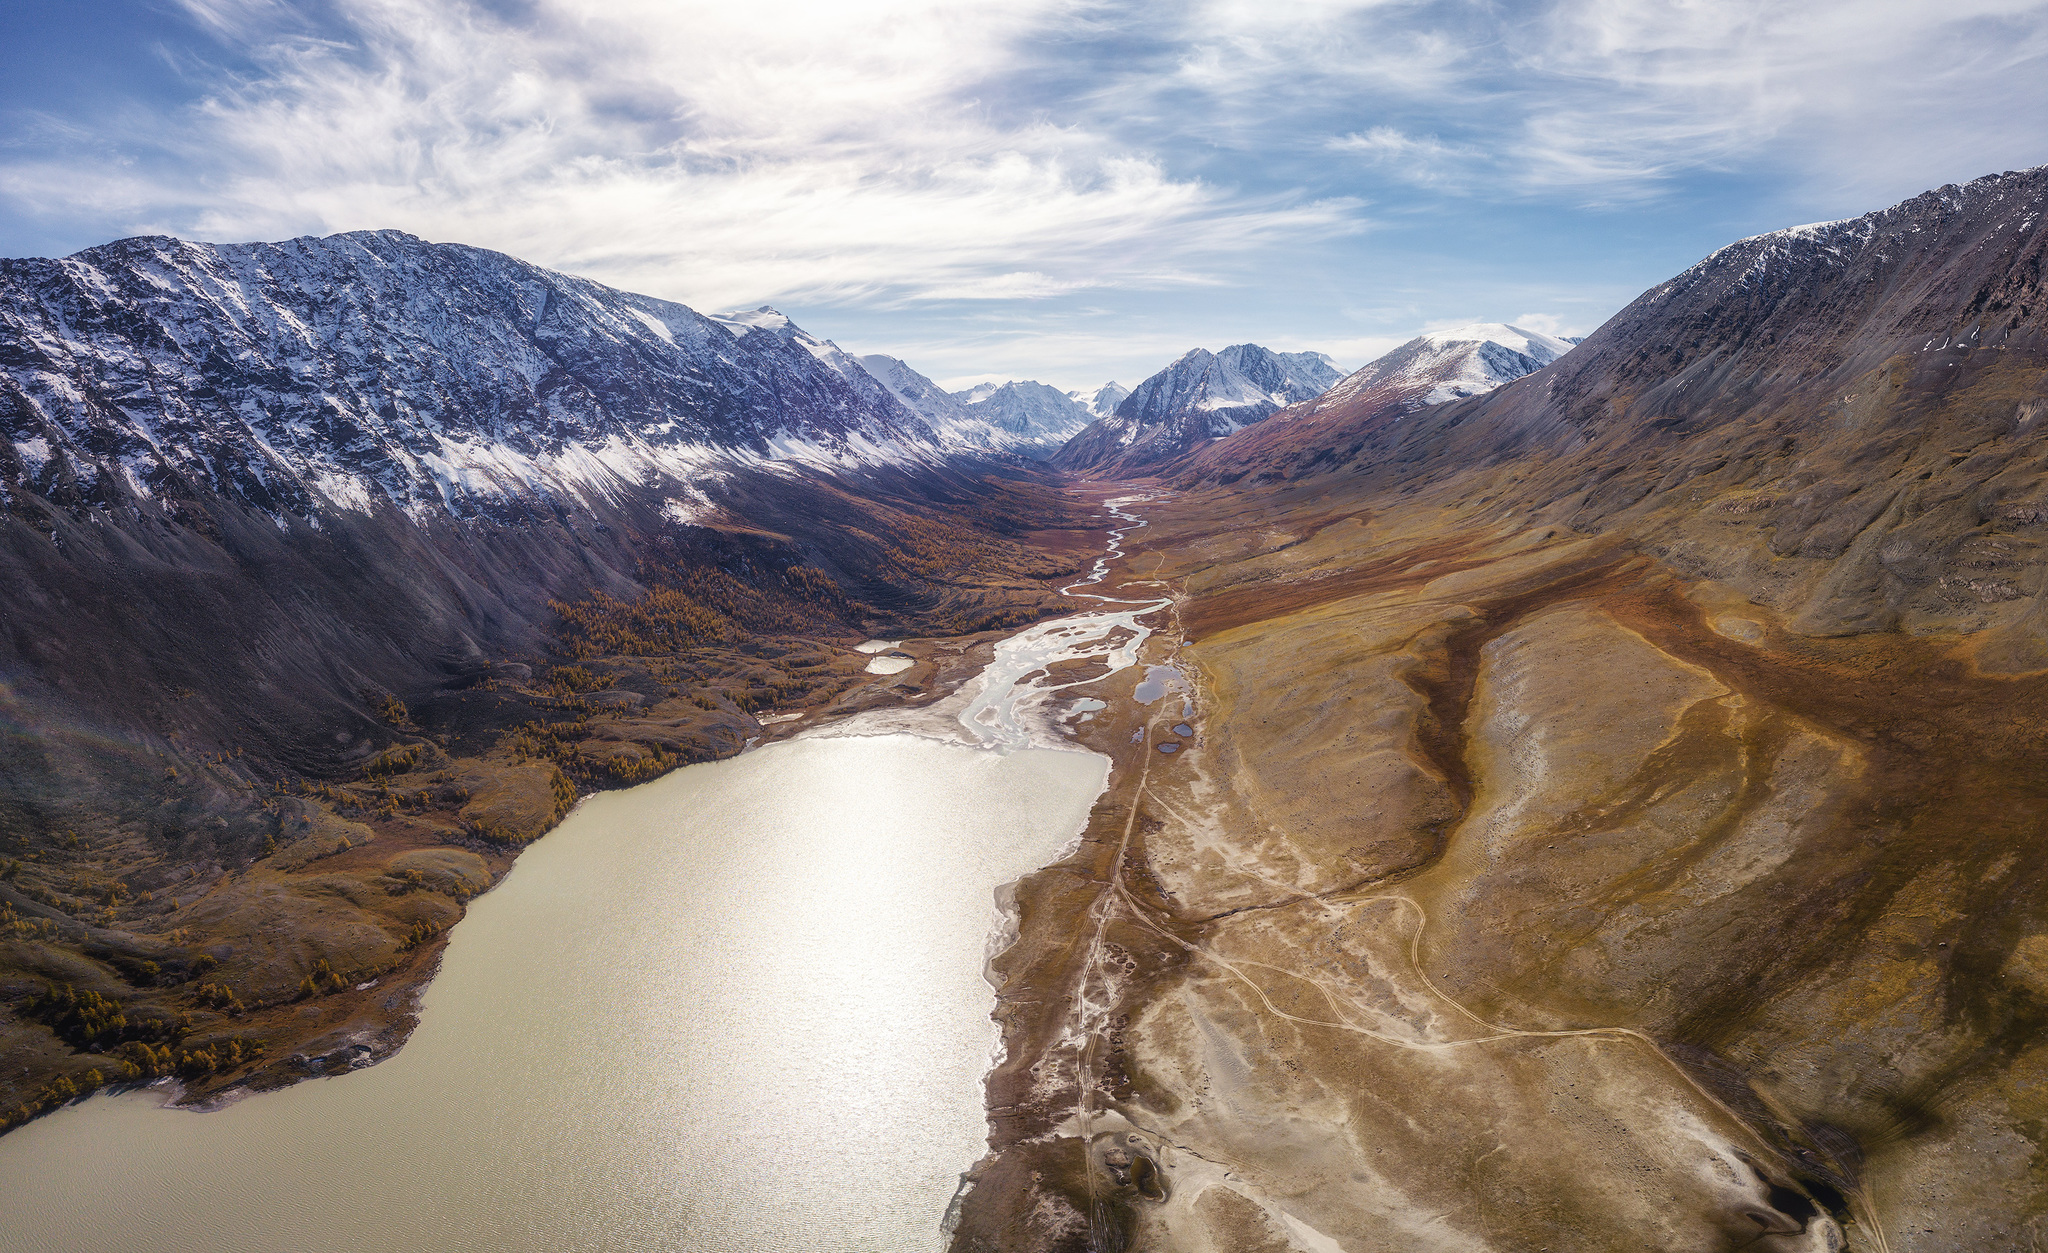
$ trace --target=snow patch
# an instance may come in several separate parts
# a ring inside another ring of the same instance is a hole
[[[666,322],[643,310],[636,307],[628,306],[626,311],[662,340],[671,345],[676,343],[675,337]]]
[[[29,439],[13,441],[13,446],[31,477],[39,476],[51,458],[51,449],[47,440],[40,436]]]

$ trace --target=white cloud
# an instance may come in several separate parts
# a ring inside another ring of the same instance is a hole
[[[2034,0],[1569,0],[1513,8],[1432,2],[1253,4],[1233,1],[1196,7],[1176,33],[1191,46],[1174,87],[1206,91],[1230,113],[1300,111],[1318,101],[1347,103],[1354,119],[1328,127],[1322,144],[1406,183],[1479,194],[1615,201],[1659,196],[1690,174],[1767,166],[1832,190],[1847,187],[1882,197],[1919,189],[1933,168],[1950,178],[2048,161],[2048,141],[2023,120],[2048,116],[2048,5]]]
[[[239,69],[206,74],[206,99],[192,108],[140,100],[87,117],[10,114],[0,142],[0,197],[26,216],[105,234],[155,232],[238,240],[381,226],[480,245],[705,308],[774,302],[804,309],[820,333],[865,337],[940,372],[1062,373],[1071,385],[1176,355],[1220,326],[1265,343],[1284,325],[1338,356],[1365,360],[1456,306],[1606,309],[1670,264],[1633,225],[1645,273],[1534,274],[1543,240],[1511,217],[1519,205],[1646,207],[1697,195],[1726,172],[1811,219],[1858,212],[1935,183],[2048,159],[2048,5],[2036,0],[1550,0],[1513,5],[1467,0],[1200,0],[1174,7],[1115,0],[792,0],[772,6],[657,0],[324,0],[177,0],[207,36],[166,54],[188,68],[216,44]],[[970,332],[907,330],[932,305],[939,323],[986,315]]]
[[[1447,144],[1434,135],[1412,136],[1390,126],[1376,126],[1363,131],[1336,136],[1325,143],[1328,151],[1352,157],[1415,185],[1465,191],[1492,163],[1491,155],[1473,146]]]
[[[2048,49],[2048,7],[2035,0],[1739,0],[1589,0],[1555,8],[1522,62],[1540,87],[1531,105],[1519,175],[1530,189],[1570,187],[1643,195],[1686,170],[1737,168],[1757,161],[1804,168],[1819,180],[1850,183],[1886,195],[1920,187],[1929,176],[1931,150],[1945,149],[1939,168],[1962,168],[1974,174],[2048,158],[2038,134],[2012,120],[2041,115],[2048,98],[2042,60]],[[1985,124],[1969,125],[1956,115],[1963,99]]]
[[[209,27],[256,44],[263,73],[226,86],[152,138],[187,161],[184,181],[105,175],[85,195],[143,225],[224,240],[395,226],[437,239],[478,244],[705,307],[774,300],[1032,299],[1099,286],[1158,287],[1204,280],[1208,263],[1274,242],[1357,230],[1356,199],[1250,195],[1169,172],[1152,153],[1103,132],[1037,115],[999,116],[975,91],[1020,56],[1019,42],[1058,26],[1075,6],[1060,0],[1031,3],[781,3],[771,13],[748,6],[542,0],[516,25],[461,1],[339,0],[350,39],[309,39],[281,20],[287,11],[266,0],[184,0]],[[81,196],[75,167],[51,161],[9,167],[4,190],[33,205]]]

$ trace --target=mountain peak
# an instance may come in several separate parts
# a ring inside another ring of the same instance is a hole
[[[1131,392],[1112,379],[1091,393],[1078,390],[1068,393],[1069,397],[1084,407],[1097,419],[1110,415]]]
[[[1573,341],[1505,323],[1473,323],[1447,329],[1425,332],[1420,338],[1436,345],[1491,342],[1546,362],[1568,351]]]
[[[1013,380],[1001,383],[986,382],[954,395],[972,413],[985,416],[989,422],[1044,449],[1058,446],[1087,425],[1092,416],[1088,407],[1075,396],[1034,380]]]
[[[1407,410],[1480,394],[1537,371],[1572,350],[1570,341],[1505,323],[1475,323],[1424,333],[1354,372],[1317,401],[1309,412],[1314,415],[1340,407],[1348,411],[1363,407]]]
[[[1232,344],[1219,353],[1194,348],[1130,392],[1109,416],[1100,418],[1062,449],[1055,461],[1068,468],[1134,474],[1179,456],[1203,443],[1259,421],[1282,408],[1317,396],[1341,377],[1326,355],[1314,352],[1280,353],[1253,343]]]

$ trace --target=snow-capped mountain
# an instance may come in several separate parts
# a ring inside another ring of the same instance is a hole
[[[1026,380],[999,384],[985,383],[954,395],[970,413],[1048,452],[1060,446],[1091,421],[1089,408],[1069,394],[1039,382]]]
[[[1116,473],[1135,473],[1181,455],[1203,443],[1262,420],[1283,407],[1316,397],[1341,378],[1329,356],[1318,352],[1280,353],[1252,344],[1238,344],[1215,353],[1197,347],[1139,385],[1108,417],[1098,419],[1061,449],[1054,460],[1062,467]]]
[[[970,420],[962,402],[900,359],[886,354],[868,354],[857,359],[861,367],[900,401],[936,425]]]
[[[1069,397],[1085,407],[1094,418],[1108,417],[1123,400],[1131,394],[1128,390],[1112,379],[1091,393],[1081,390],[1067,393]]]
[[[189,487],[247,501],[280,522],[337,508],[370,512],[386,501],[414,516],[487,513],[512,498],[584,500],[636,487],[670,492],[687,510],[693,483],[727,465],[787,460],[846,467],[938,461],[956,448],[837,347],[806,334],[772,309],[707,318],[683,306],[543,269],[498,253],[380,230],[267,244],[211,245],[153,236],[123,240],[60,259],[0,260],[0,496],[18,484],[51,499],[126,506]]]
[[[1304,411],[1304,416],[1371,396],[1386,396],[1410,407],[1437,404],[1486,392],[1542,368],[1571,350],[1573,342],[1506,324],[1482,323],[1422,334],[1343,379]]]
[[[1576,342],[1505,324],[1482,323],[1422,334],[1354,372],[1311,401],[1284,409],[1257,428],[1201,450],[1192,463],[1199,473],[1229,474],[1253,465],[1277,464],[1306,455],[1337,438],[1331,432],[1389,420],[1423,408],[1485,393],[1543,368],[1571,351]]]

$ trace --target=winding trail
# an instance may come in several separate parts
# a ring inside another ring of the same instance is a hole
[[[1621,1025],[1534,1031],[1492,1022],[1465,1006],[1430,979],[1420,957],[1429,915],[1420,902],[1400,894],[1300,896],[1326,906],[1393,902],[1416,915],[1406,957],[1418,981],[1435,998],[1485,1033],[1461,1039],[1436,1041],[1405,1039],[1358,1023],[1345,1010],[1358,1004],[1323,980],[1263,962],[1232,961],[1162,925],[1126,885],[1124,871],[1139,812],[1151,795],[1149,784],[1153,753],[1143,753],[1117,848],[1102,891],[1089,911],[1094,923],[1090,946],[1076,983],[1071,1032],[1080,1041],[1076,1052],[1077,1122],[1085,1153],[1092,1153],[1096,1108],[1095,1053],[1113,1005],[1093,1003],[1086,993],[1101,970],[1107,927],[1120,914],[1248,986],[1267,1014],[1299,1025],[1348,1032],[1395,1048],[1441,1053],[1515,1040],[1602,1039],[1646,1048],[1691,1092],[1742,1132],[1758,1155],[1778,1162],[1795,1177],[1802,1170],[1747,1120],[1699,1082],[1647,1033]],[[1297,1015],[1279,1007],[1246,968],[1261,969],[1314,986],[1331,1008],[1332,1020]],[[1045,624],[1043,630],[1098,620],[1125,623],[1138,634],[1119,654],[1111,673],[1136,662],[1137,650],[1153,632],[1136,619],[1175,604],[1169,597],[1128,612],[1091,614]],[[1124,497],[1107,502],[1115,516],[1132,524],[1112,532],[1110,552],[1098,561],[1092,576],[1063,590],[1100,583],[1111,560],[1122,555],[1122,536],[1146,524],[1121,508],[1150,498]],[[1851,1205],[1877,1253],[1891,1253],[1873,1195],[1866,1184],[1850,1191]],[[1086,1171],[1094,1234],[1108,1229],[1092,1158]],[[1149,745],[1166,714],[1153,714],[1144,721],[1142,740]],[[1015,666],[1036,654],[1046,660],[1061,660],[1057,647],[1036,653],[1020,649]],[[1014,685],[1030,673],[1028,666],[1008,680]],[[1001,725],[984,719],[984,727]]]

